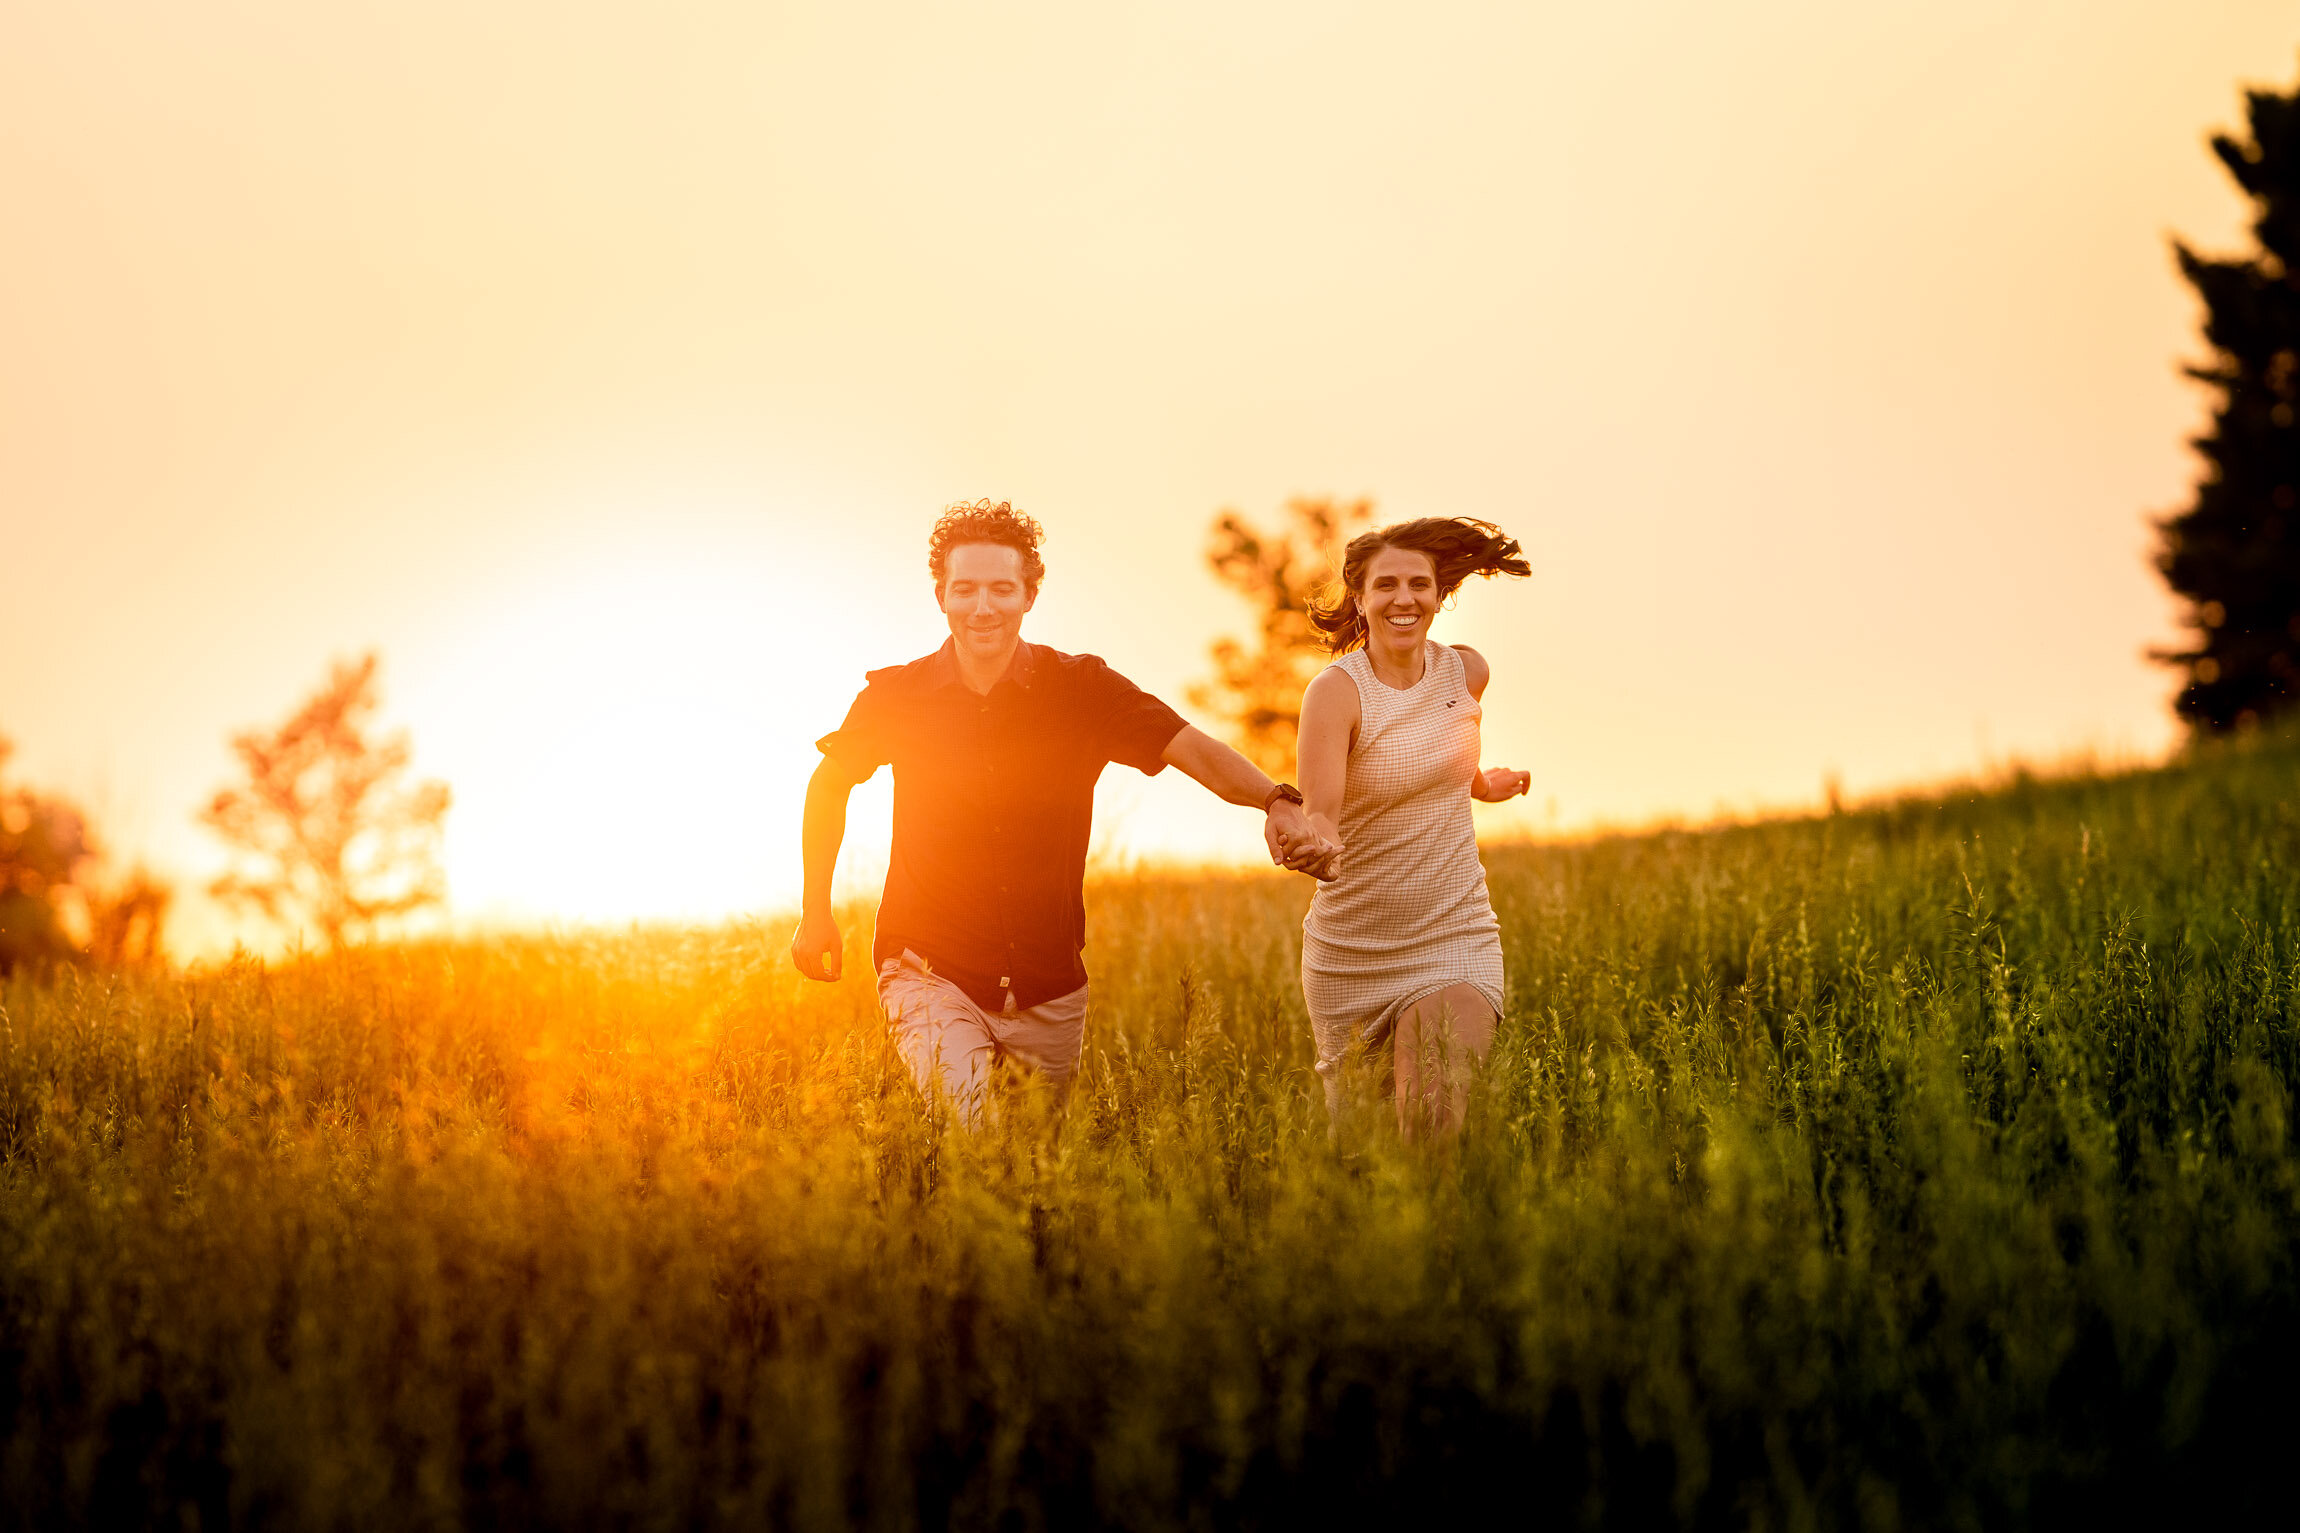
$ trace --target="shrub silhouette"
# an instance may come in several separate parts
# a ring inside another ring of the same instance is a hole
[[[80,956],[64,925],[58,898],[73,885],[76,874],[94,855],[87,819],[67,802],[20,787],[0,786],[0,974],[24,965],[67,961]],[[0,737],[0,768],[13,753],[12,743]]]
[[[154,962],[161,956],[164,924],[172,895],[169,886],[140,865],[121,875],[107,872],[99,843],[86,814],[65,800],[20,787],[0,787],[0,974],[24,965],[87,961],[110,968]],[[14,751],[10,742],[0,737],[0,767]]]
[[[79,887],[87,931],[85,954],[91,963],[108,968],[136,967],[157,962],[164,956],[164,928],[173,900],[172,887],[139,864],[116,877],[83,876]]]

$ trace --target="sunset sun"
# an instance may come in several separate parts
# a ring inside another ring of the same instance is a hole
[[[499,605],[454,625],[448,660],[431,651],[395,696],[406,712],[422,718],[425,765],[454,782],[457,800],[445,857],[459,908],[478,921],[716,920],[773,908],[796,899],[796,803],[818,758],[812,739],[834,725],[861,679],[861,660],[824,665],[825,656],[859,655],[882,602],[840,593],[838,572],[803,543],[732,539],[720,558],[639,550],[549,574],[506,592]],[[874,866],[884,851],[868,840],[856,850],[857,865]]]

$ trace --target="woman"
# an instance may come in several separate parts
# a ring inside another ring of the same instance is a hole
[[[1479,767],[1481,702],[1491,668],[1474,649],[1433,643],[1428,634],[1440,606],[1470,575],[1529,574],[1518,544],[1489,523],[1463,518],[1427,518],[1378,529],[1355,538],[1345,549],[1341,591],[1310,614],[1339,659],[1311,682],[1304,696],[1299,739],[1301,786],[1311,826],[1340,848],[1333,881],[1318,885],[1305,924],[1301,975],[1330,1108],[1339,1105],[1340,1069],[1351,1045],[1392,1039],[1396,1106],[1403,1132],[1449,1134],[1458,1129],[1466,1102],[1469,1067],[1487,1054],[1503,1000],[1503,966],[1496,922],[1477,848],[1470,801],[1500,802],[1528,790],[1529,773]]]

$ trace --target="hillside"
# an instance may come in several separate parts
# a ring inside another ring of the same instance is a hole
[[[1293,970],[1304,886],[1269,876],[1115,879],[1091,888],[1089,1064],[1065,1116],[1018,1092],[993,1130],[968,1136],[916,1098],[884,1043],[867,983],[867,922],[851,922],[847,983],[806,988],[762,930],[424,944],[179,975],[16,977],[0,997],[0,1516],[16,1525],[471,1526],[1265,1526],[1510,1506],[1610,1525],[2060,1525],[2079,1515],[2255,1515],[2284,1498],[2278,1464],[2297,1417],[2281,1387],[2300,1358],[2300,1170],[2288,1127],[2300,1056],[2300,743],[2272,739],[2132,775],[2035,782],[1823,818],[1490,852],[1511,1005],[1463,1140],[1449,1153],[1403,1149],[1371,1110],[1329,1134]]]

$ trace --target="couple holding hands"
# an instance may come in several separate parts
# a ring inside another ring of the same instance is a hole
[[[951,636],[932,656],[872,672],[839,728],[823,738],[803,810],[804,903],[790,951],[808,979],[837,980],[843,945],[829,896],[851,790],[887,763],[894,768],[893,841],[872,951],[880,995],[900,1052],[923,1090],[942,1092],[969,1119],[980,1115],[993,1066],[1002,1055],[1064,1087],[1077,1069],[1087,1004],[1083,886],[1095,782],[1110,761],[1155,774],[1172,764],[1227,802],[1260,810],[1272,861],[1319,880],[1304,925],[1301,977],[1329,1107],[1338,1105],[1341,1067],[1353,1046],[1390,1046],[1398,1121],[1409,1134],[1452,1132],[1461,1122],[1471,1065],[1487,1053],[1503,1003],[1502,952],[1472,823],[1471,800],[1500,801],[1527,791],[1528,773],[1479,767],[1481,703],[1491,667],[1476,651],[1429,638],[1438,608],[1470,575],[1529,574],[1518,544],[1487,522],[1431,517],[1364,532],[1346,546],[1340,587],[1311,614],[1338,659],[1308,684],[1299,721],[1298,788],[1270,778],[1097,659],[1024,642],[1019,632],[1044,577],[1039,524],[1002,502],[951,506],[934,524],[927,560]]]

